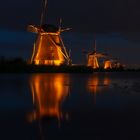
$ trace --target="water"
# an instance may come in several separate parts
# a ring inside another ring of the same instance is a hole
[[[116,73],[106,73],[84,74],[31,74],[33,75],[25,74],[0,74],[0,139],[5,140],[13,139],[14,140],[38,140],[69,139],[67,140],[76,139],[92,139],[101,140],[105,139],[109,140],[128,139],[140,139],[139,130],[140,132],[140,73],[129,73],[120,72]]]

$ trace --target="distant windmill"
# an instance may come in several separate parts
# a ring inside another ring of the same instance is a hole
[[[101,53],[97,53],[96,48],[96,40],[94,40],[94,47],[93,52],[89,52],[88,55],[88,60],[87,65],[93,67],[93,69],[95,69],[99,68],[99,65],[98,58],[105,58],[106,56],[106,54]]]
[[[110,69],[115,68],[116,69],[124,67],[118,60],[119,59],[113,58],[109,58],[111,59],[105,60],[104,65],[104,69]]]
[[[60,34],[61,34],[61,32],[68,30],[70,30],[70,28],[64,29],[61,28],[62,21],[60,18],[60,21],[59,28],[53,25],[45,24],[44,23],[46,15],[47,0],[43,0],[43,6],[41,16],[40,25],[39,27],[32,25],[28,25],[28,26],[27,30],[29,31],[37,34],[37,39],[34,44],[33,51],[31,59],[31,63],[33,63],[37,65],[56,65],[58,66],[64,64],[69,64],[70,60],[69,56],[67,52]]]
[[[104,69],[112,69],[113,60],[105,60],[104,63]]]

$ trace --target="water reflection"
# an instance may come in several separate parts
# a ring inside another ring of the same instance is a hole
[[[69,80],[69,76],[64,74],[35,74],[31,76],[30,81],[30,87],[32,92],[32,96],[33,104],[35,105],[35,109],[34,110],[28,117],[29,121],[31,121],[44,118],[55,118],[59,120],[63,117],[62,110],[62,104],[66,97],[68,96],[69,90],[68,84]]]
[[[105,88],[109,86],[111,82],[111,80],[106,74],[104,75],[100,75],[97,73],[93,75],[88,78],[87,84],[87,88],[90,93],[93,94],[94,100],[94,104],[96,104],[96,99],[97,101],[96,97],[96,94],[99,93],[105,92]]]
[[[111,81],[111,79],[106,75],[100,77],[99,74],[95,74],[91,76],[88,78],[88,84],[87,88],[88,86],[88,91],[91,93],[95,94],[99,91],[102,90],[103,87],[108,86],[110,85]]]

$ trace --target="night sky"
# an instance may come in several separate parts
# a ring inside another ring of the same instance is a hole
[[[59,24],[59,18],[62,18],[64,27],[70,27],[73,29],[70,31],[62,34],[65,44],[68,49],[71,48],[74,63],[84,62],[86,57],[82,54],[82,49],[92,50],[93,42],[95,37],[97,41],[97,48],[99,51],[106,52],[110,53],[114,58],[118,57],[123,63],[140,65],[140,55],[139,57],[140,47],[140,1],[136,0],[88,0],[84,1],[78,0],[48,0],[47,11],[47,23]],[[40,20],[41,6],[41,0],[27,0],[21,1],[17,0],[7,1],[2,0],[0,6],[0,15],[1,19],[0,24],[0,56],[13,57],[20,56],[26,59],[30,57],[33,41],[34,43],[35,36],[34,34],[26,32],[27,24],[33,24],[38,25]]]

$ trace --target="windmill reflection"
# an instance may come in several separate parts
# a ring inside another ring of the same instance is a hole
[[[36,75],[32,75],[30,79],[30,85],[32,93],[33,103],[35,105],[35,109],[28,117],[29,121],[31,121],[44,118],[56,118],[59,120],[63,117],[62,112],[61,106],[66,97],[68,96],[69,90],[68,84],[64,83],[69,81],[68,75],[60,74],[34,74]]]
[[[96,103],[96,94],[101,92],[101,91],[105,90],[105,88],[109,86],[111,82],[109,77],[107,75],[101,76],[98,74],[94,74],[94,75],[89,77],[88,82],[87,88],[89,92],[93,94],[94,96],[94,103]]]

